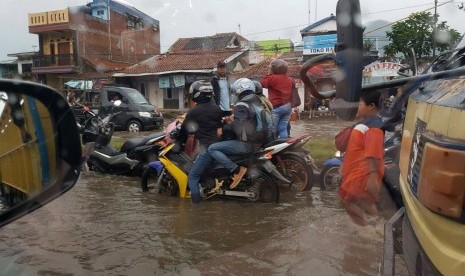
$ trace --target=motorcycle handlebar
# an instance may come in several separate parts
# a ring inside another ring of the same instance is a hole
[[[305,86],[315,98],[321,99],[325,99],[330,98],[336,95],[336,91],[335,90],[323,92],[319,92],[315,84],[308,75],[308,71],[319,63],[330,60],[335,61],[335,54],[325,54],[313,58],[305,62],[302,66],[300,72],[300,77]]]

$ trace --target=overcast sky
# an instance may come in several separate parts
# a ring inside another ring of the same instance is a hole
[[[336,0],[186,0],[123,0],[161,22],[161,51],[166,51],[171,44],[178,38],[182,37],[205,36],[223,32],[239,31],[238,23],[241,27],[241,34],[250,40],[266,39],[287,38],[297,41],[301,40],[299,30],[305,27],[309,20],[309,2],[310,6],[311,23],[315,22],[315,14],[318,20],[328,16],[335,12]],[[9,59],[6,54],[34,50],[34,46],[38,46],[38,40],[37,35],[28,34],[27,14],[60,9],[71,6],[86,5],[90,0],[0,0],[3,4],[0,13],[2,20],[0,27],[1,42],[0,47],[0,60]],[[434,6],[434,0],[361,0],[362,14],[363,23],[379,19],[393,21],[403,18],[413,12],[425,10]],[[465,32],[465,12],[458,9],[457,5],[463,1],[456,1],[439,7],[440,20],[447,20],[450,26],[461,32]],[[440,4],[450,1],[442,0]]]

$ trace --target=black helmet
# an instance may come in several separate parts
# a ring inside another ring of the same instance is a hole
[[[253,81],[253,82],[255,86],[255,94],[258,95],[262,95],[263,93],[263,88],[260,82],[258,81]]]
[[[197,103],[203,103],[208,102],[211,100],[213,93],[213,88],[210,83],[211,82],[203,81],[195,81],[190,87],[189,93],[192,94],[192,100]]]

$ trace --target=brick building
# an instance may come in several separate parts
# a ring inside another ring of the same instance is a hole
[[[160,53],[160,33],[159,22],[135,8],[114,0],[94,0],[86,5],[67,8],[60,10],[29,14],[29,32],[38,35],[39,41],[39,53],[33,59],[32,73],[36,75],[38,81],[45,83],[57,89],[64,89],[64,82],[84,76],[92,79],[93,73],[97,77],[121,70],[155,55]]]

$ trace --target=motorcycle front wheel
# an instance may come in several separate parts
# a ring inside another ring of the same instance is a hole
[[[255,179],[251,179],[252,185],[247,191],[254,193],[254,196],[247,199],[254,202],[273,203],[278,203],[279,199],[279,189],[275,182],[275,180],[263,173],[259,177]]]
[[[342,175],[340,173],[340,166],[336,165],[331,165],[333,166],[325,166],[320,175],[320,186],[321,190],[334,190],[338,188],[341,183],[342,179]]]
[[[163,170],[161,178],[157,170],[149,166],[144,169],[143,175],[142,173],[141,186],[143,192],[148,192],[152,189],[156,189],[159,194],[173,196],[177,196],[179,191],[179,187],[176,180],[167,172]],[[161,182],[157,184],[159,177]]]

